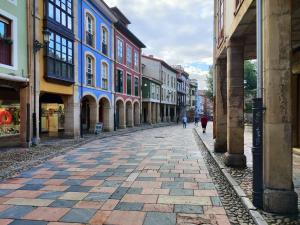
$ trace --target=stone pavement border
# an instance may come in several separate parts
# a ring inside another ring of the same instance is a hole
[[[252,203],[245,193],[240,187],[234,179],[226,170],[226,169],[223,164],[221,164],[215,155],[213,151],[213,146],[210,145],[202,139],[200,133],[199,135],[199,130],[195,129],[194,129],[199,138],[211,156],[218,166],[222,173],[226,178],[227,180],[241,200],[243,204],[250,214],[255,223],[255,224],[260,225],[268,225],[268,224],[263,217]]]
[[[7,179],[15,175],[16,174],[35,166],[36,166],[48,160],[60,155],[64,154],[69,151],[76,148],[95,140],[102,139],[110,137],[124,135],[144,130],[153,129],[161,127],[171,126],[174,125],[178,125],[175,123],[159,123],[157,124],[147,125],[131,128],[119,130],[111,132],[104,132],[99,135],[90,135],[80,139],[78,143],[72,144],[70,146],[66,146],[64,147],[59,151],[54,152],[41,157],[38,157],[33,160],[26,161],[22,161],[20,166],[15,166],[13,165],[8,167],[5,171],[1,171],[0,177],[0,181],[3,180]],[[59,140],[54,140],[50,141],[42,142],[40,146],[46,145],[47,146],[51,146],[51,142],[55,143],[61,141]]]

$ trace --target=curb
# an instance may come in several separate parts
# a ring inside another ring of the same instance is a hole
[[[218,166],[222,173],[225,177],[237,195],[240,199],[242,203],[249,213],[256,225],[268,225],[268,224],[262,216],[257,209],[252,203],[245,193],[238,184],[235,180],[227,171],[225,166],[221,164],[215,155],[213,151],[208,145],[205,141],[203,141],[200,135],[197,130],[197,129],[194,128],[194,130],[205,147],[211,156]]]

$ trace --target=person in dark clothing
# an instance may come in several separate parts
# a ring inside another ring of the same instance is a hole
[[[201,124],[203,131],[203,133],[206,133],[206,129],[208,121],[208,117],[205,115],[204,114],[201,118]]]
[[[199,118],[197,117],[195,117],[195,126],[198,127]]]

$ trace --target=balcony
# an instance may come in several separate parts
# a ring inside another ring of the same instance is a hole
[[[86,32],[86,44],[91,45],[89,46],[94,47],[94,35],[88,32]]]
[[[102,44],[102,52],[104,55],[108,55],[108,48],[107,44],[103,43]]]

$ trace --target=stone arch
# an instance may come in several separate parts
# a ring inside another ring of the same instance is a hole
[[[102,123],[103,123],[103,129],[104,131],[108,131],[112,130],[112,121],[110,119],[110,115],[112,114],[111,109],[111,105],[109,99],[105,96],[101,96],[99,102],[99,122]]]
[[[135,101],[134,104],[134,124],[135,126],[139,126],[140,124],[140,103],[137,101]]]
[[[81,101],[81,123],[83,127],[83,131],[87,133],[91,133],[94,132],[96,124],[98,121],[98,107],[97,100],[96,96],[91,93],[85,93],[82,98]]]
[[[116,121],[115,121],[117,126],[119,129],[123,129],[126,128],[125,117],[125,105],[123,99],[119,98],[116,101]]]
[[[132,127],[134,126],[133,115],[133,105],[131,100],[127,100],[125,103],[126,108],[125,113],[126,111],[126,126],[128,127]]]

